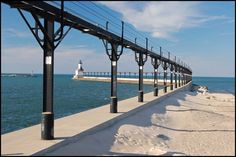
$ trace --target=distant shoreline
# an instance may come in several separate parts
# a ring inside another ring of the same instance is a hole
[[[235,78],[235,76],[194,76],[193,74],[193,77],[198,78],[203,78],[201,77],[206,78]],[[9,72],[5,73],[6,72],[0,74],[2,75],[17,74],[17,75],[28,74],[32,74],[30,72],[28,73],[17,73],[11,72],[13,73]],[[73,75],[71,76],[75,75],[73,73],[69,74],[56,73],[53,75]],[[34,75],[44,75],[41,73],[34,73]],[[134,73],[133,71],[132,73]]]

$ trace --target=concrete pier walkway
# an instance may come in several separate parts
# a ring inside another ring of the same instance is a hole
[[[152,92],[145,94],[143,103],[138,103],[138,96],[125,100],[119,101],[118,106],[118,113],[109,113],[110,109],[109,104],[99,107],[65,117],[55,120],[54,129],[54,133],[55,139],[46,141],[41,139],[41,124],[19,130],[5,134],[1,135],[1,155],[21,155],[38,155],[37,152],[44,153],[49,151],[50,149],[60,147],[80,138],[84,136],[105,128],[110,126],[114,124],[120,120],[126,117],[130,116],[139,111],[162,100],[167,97],[172,95],[180,90],[184,90],[190,86],[191,82],[188,83],[188,84],[182,87],[175,89],[172,91],[168,88],[169,92],[164,94],[162,89],[159,92],[159,97],[154,97]]]
[[[106,82],[110,82],[111,80],[111,78],[109,77],[92,77],[88,76],[90,77],[83,77],[75,79],[73,80],[78,80],[93,81]],[[139,79],[137,78],[117,78],[117,82],[120,83],[126,83],[137,84],[139,83]],[[153,84],[153,81],[155,80],[151,79],[143,79],[143,83],[146,84]],[[158,79],[158,85],[162,85],[164,84],[164,80],[162,79]],[[170,83],[170,80],[167,80],[167,85],[171,84]],[[175,80],[173,80],[173,83],[175,83]]]

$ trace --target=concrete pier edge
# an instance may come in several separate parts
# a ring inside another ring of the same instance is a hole
[[[153,91],[149,93],[144,94],[144,102],[136,102],[139,106],[135,108],[123,113],[119,111],[119,104],[118,107],[118,113],[108,113],[110,114],[114,114],[118,116],[107,118],[110,119],[101,123],[95,124],[95,126],[85,130],[81,129],[80,131],[78,130],[77,134],[71,136],[63,140],[57,140],[59,139],[51,140],[51,143],[47,143],[50,141],[41,141],[38,143],[45,143],[44,147],[43,149],[41,145],[36,152],[34,147],[34,150],[26,152],[21,153],[20,155],[34,155],[32,156],[44,155],[68,144],[71,143],[75,142],[88,135],[93,134],[99,131],[107,128],[113,126],[117,122],[135,114],[150,106],[162,101],[167,97],[169,97],[180,91],[188,90],[191,86],[192,82],[189,82],[189,83],[172,91],[171,91],[169,86],[168,88],[168,92],[164,94],[161,89],[160,91],[162,94],[157,97],[153,97]],[[26,128],[9,133],[7,133],[8,135],[12,134],[13,136],[12,137],[16,136],[17,133],[21,131],[21,132],[27,129],[33,128],[35,126],[31,126],[33,127]],[[3,149],[4,144],[2,140],[1,155],[12,155],[8,152],[5,152]],[[148,102],[145,101],[145,95],[149,95],[147,94],[152,95],[152,100]],[[133,97],[122,101],[126,101],[132,99],[137,99],[137,96]],[[17,154],[18,150],[14,150],[11,154]],[[83,112],[87,112],[87,111],[99,109],[100,107],[95,108]],[[67,117],[63,117],[56,120],[54,121],[62,120]],[[17,146],[11,146],[13,147],[17,149],[18,149]],[[4,134],[0,136],[4,138]],[[40,141],[40,138],[36,139]],[[13,144],[12,140],[10,143]],[[109,105],[108,103],[107,105],[103,105],[105,106]],[[19,144],[19,141],[15,142],[17,143],[18,142]],[[30,148],[25,148],[28,149],[32,149]],[[106,111],[109,112],[109,110]],[[86,121],[85,118],[84,121]],[[74,115],[69,115],[72,116]]]
[[[189,83],[175,90],[172,91],[171,92],[169,87],[168,90],[169,92],[156,98],[156,99],[150,102],[146,103],[141,103],[139,104],[144,104],[128,112],[122,114],[117,117],[114,118],[109,120],[108,121],[98,125],[98,126],[95,127],[87,130],[69,138],[55,145],[50,147],[50,149],[46,149],[32,155],[40,156],[38,155],[45,155],[45,154],[53,151],[70,143],[72,143],[88,135],[94,134],[95,133],[99,131],[107,128],[112,126],[117,122],[128,117],[133,115],[142,110],[156,104],[157,103],[163,101],[166,97],[170,97],[172,95],[176,94],[176,92],[187,90],[189,90],[192,84],[192,82],[189,82]]]

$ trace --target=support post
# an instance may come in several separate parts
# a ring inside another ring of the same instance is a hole
[[[186,74],[184,72],[184,86],[186,83]]]
[[[118,102],[117,95],[117,62],[122,54],[123,52],[123,39],[124,27],[124,23],[122,20],[122,32],[121,41],[117,42],[112,41],[102,40],[105,48],[106,48],[106,53],[111,61],[111,96],[110,109],[110,113],[117,113],[117,100]],[[108,20],[106,23],[106,30],[108,30]],[[118,52],[118,48],[120,44],[120,49]]]
[[[117,113],[117,100],[118,102],[117,95],[117,62],[121,54],[122,54],[123,48],[122,49],[120,53],[118,55],[118,46],[120,45],[113,43],[108,43],[111,45],[111,52],[109,52],[108,46],[106,44],[108,44],[107,42],[105,45],[106,50],[107,54],[109,57],[111,61],[111,96],[110,109],[110,113]]]
[[[174,62],[175,60],[174,66],[175,80],[175,88],[177,88],[177,69],[176,56],[175,57]]]
[[[189,83],[188,82],[188,77],[186,72],[185,77],[185,84]]]
[[[167,68],[166,68],[166,65],[164,66],[164,93],[166,93],[167,92],[167,82],[166,82],[167,81]],[[166,63],[165,63],[166,64]]]
[[[158,81],[157,76],[158,72],[158,68],[154,68],[154,96],[158,96]]]
[[[139,65],[139,92],[138,90],[139,93],[138,98],[138,102],[143,102],[143,65]],[[140,54],[141,56],[141,53]]]
[[[154,69],[154,96],[158,96],[158,68],[161,63],[161,62],[158,58],[152,57],[151,60],[151,64],[153,65]]]
[[[181,68],[179,66],[178,70],[179,76],[179,82],[178,83],[180,88],[181,86],[181,80],[180,82],[181,78],[181,74],[180,71],[181,73]]]
[[[170,67],[171,72],[171,76],[169,77],[171,77],[170,80],[171,81],[170,84],[170,90],[173,90],[173,65],[171,63],[171,69]]]
[[[177,88],[177,68],[175,64],[175,88]]]
[[[53,139],[54,137],[54,123],[53,104],[53,84],[54,64],[54,46],[53,48],[51,44],[50,46],[50,41],[46,39],[45,35],[44,38],[44,46],[43,44],[44,49],[44,53],[43,72],[43,107],[41,131],[41,138],[47,140]],[[45,19],[44,22],[44,28],[49,37],[51,41],[53,41],[54,35],[54,23],[53,21],[49,21]]]
[[[139,66],[139,85],[138,98],[138,102],[143,102],[143,92],[144,94],[143,89],[143,67],[145,63],[147,60],[147,53],[143,54],[145,53],[139,52],[135,52],[135,59]],[[146,51],[148,48],[148,40],[146,37]],[[135,40],[135,45],[136,43],[136,38]]]
[[[187,84],[187,72],[185,75],[185,84]]]
[[[54,21],[46,18],[44,18],[44,24],[41,23],[38,16],[33,12],[31,12],[31,14],[35,22],[35,27],[32,27],[32,26],[27,19],[23,12],[19,8],[17,9],[23,19],[34,36],[40,46],[43,50],[43,108],[41,126],[41,139],[46,140],[50,140],[54,138],[54,124],[53,103],[53,85],[54,63],[54,52],[56,48],[60,43],[69,31],[70,31],[71,27],[65,32],[64,31],[63,17],[64,7],[64,1],[62,1],[61,4],[61,19],[60,26],[56,32],[54,32]],[[38,32],[40,29],[43,35],[43,39],[40,38]]]
[[[116,54],[117,49],[113,48],[112,49],[112,57],[113,55],[111,62],[111,97],[110,112],[113,113],[117,113],[117,65]]]
[[[167,91],[167,70],[170,65],[168,62],[170,59],[170,54],[168,51],[168,61],[162,61],[162,66],[164,70],[164,93],[168,92]],[[160,46],[160,52],[162,58],[162,50]]]

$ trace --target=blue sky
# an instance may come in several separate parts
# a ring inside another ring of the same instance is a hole
[[[181,59],[192,68],[194,76],[208,76],[235,77],[235,63],[235,6],[235,2],[112,2],[66,2],[66,7],[76,11],[83,18],[89,19],[100,25],[105,25],[105,18],[110,21],[110,30],[120,35],[119,27],[121,23],[119,19],[125,21],[125,37],[134,40],[136,35],[139,44],[145,45],[145,37],[148,37],[151,42],[148,46],[153,46],[155,52],[159,53],[159,46],[164,47],[164,56],[169,51],[172,57],[176,56]],[[1,47],[2,55],[2,72],[30,73],[32,70],[36,73],[42,73],[43,68],[43,52],[40,47],[16,9],[13,9],[1,2],[1,37],[2,43]],[[82,59],[85,71],[110,71],[110,62],[106,54],[101,40],[91,36],[72,29],[55,51],[55,73],[66,74],[73,74],[79,60]],[[118,71],[138,71],[137,64],[134,59],[134,54],[130,49],[125,49],[123,54],[118,62]],[[153,71],[149,58],[144,67],[144,71]],[[32,21],[28,13],[25,13],[32,24]],[[162,67],[158,68],[162,71]]]

